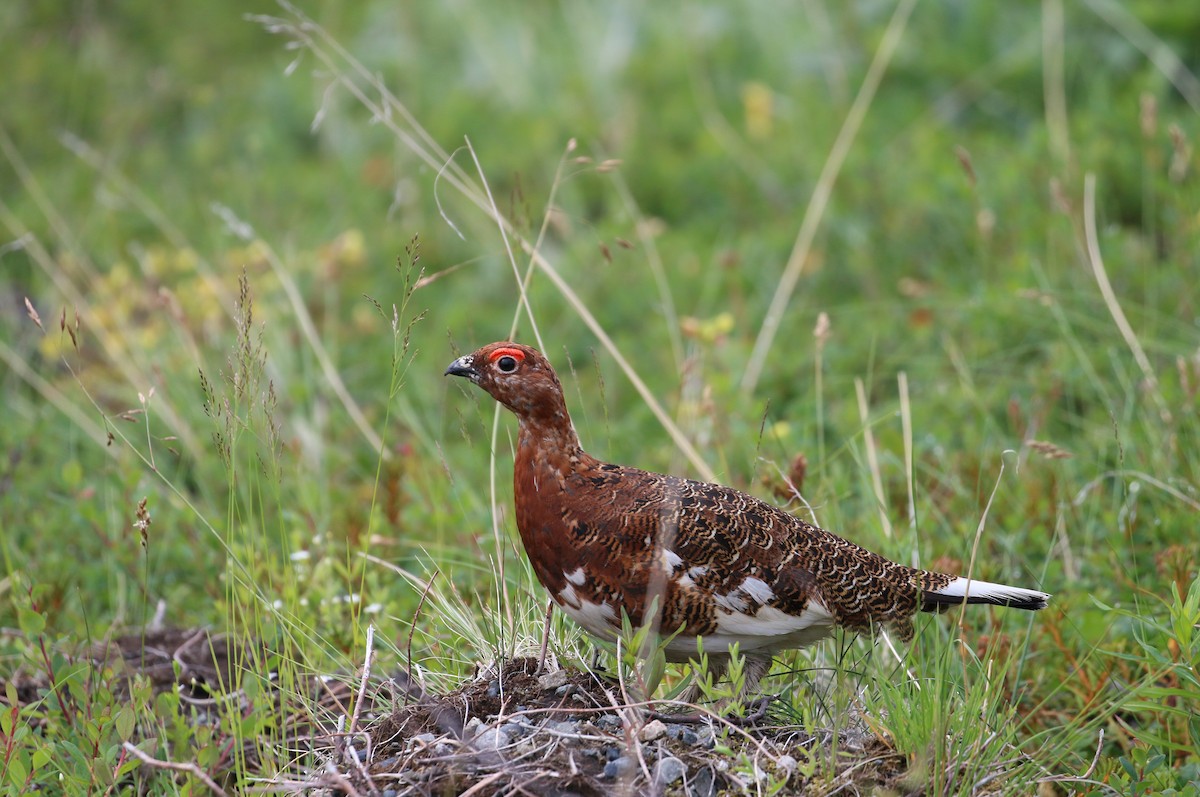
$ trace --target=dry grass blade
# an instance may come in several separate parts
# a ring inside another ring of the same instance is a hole
[[[1123,36],[1147,58],[1174,87],[1196,113],[1200,113],[1200,81],[1189,69],[1186,63],[1163,41],[1137,19],[1124,5],[1108,0],[1084,0],[1086,6]]]
[[[399,100],[393,96],[380,79],[369,71],[320,27],[289,3],[280,0],[280,5],[296,18],[295,23],[260,17],[254,18],[272,31],[294,37],[297,43],[305,47],[333,74],[338,76],[339,83],[408,148],[432,169],[442,170],[441,177],[502,228],[546,275],[614,359],[652,413],[703,479],[715,482],[715,474],[651,392],[580,298],[532,242],[519,233],[511,221],[495,211],[485,192],[473,185],[463,171],[458,168]],[[407,128],[400,125],[395,118],[398,114],[407,124]]]
[[[869,411],[864,384],[861,379],[856,377],[855,386],[859,412],[862,424],[869,469],[878,512],[880,516],[880,521],[886,538],[890,539],[893,535],[891,522],[887,512],[886,499],[884,495],[878,457],[873,433],[870,426],[869,417]]]
[[[1087,257],[1106,306],[1123,338],[1130,349],[1146,381],[1146,387],[1151,393],[1158,407],[1160,416],[1164,422],[1170,422],[1171,414],[1158,387],[1158,381],[1152,365],[1122,309],[1109,280],[1100,250],[1095,217],[1095,175],[1089,173],[1085,178],[1083,219]]]
[[[895,10],[853,104],[836,139],[815,186],[798,235],[763,322],[741,383],[744,392],[750,393],[754,391],[780,323],[808,257],[842,166],[858,132],[905,29],[916,0],[901,0]]]

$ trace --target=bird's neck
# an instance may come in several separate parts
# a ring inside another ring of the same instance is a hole
[[[520,419],[518,442],[518,451],[527,453],[540,452],[539,459],[548,458],[552,461],[560,459],[565,461],[584,455],[579,439],[569,415],[563,410],[561,414],[557,413],[551,415],[527,416]]]

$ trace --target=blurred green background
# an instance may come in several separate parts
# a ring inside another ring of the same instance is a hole
[[[1200,381],[1200,251],[1195,148],[1200,119],[1200,5],[1156,2],[926,3],[915,5],[849,150],[759,380],[742,390],[760,329],[826,162],[897,8],[891,3],[322,2],[299,5],[312,25],[271,3],[16,2],[0,4],[0,278],[4,287],[0,507],[5,565],[0,626],[33,604],[55,635],[85,639],[115,623],[138,627],[163,599],[171,625],[221,623],[229,611],[231,558],[265,592],[301,613],[333,651],[354,651],[360,604],[392,617],[411,617],[418,591],[358,557],[363,552],[418,570],[430,561],[486,595],[494,546],[487,503],[491,401],[440,376],[453,355],[508,335],[520,294],[497,225],[444,179],[456,164],[478,184],[472,149],[500,212],[531,242],[549,214],[542,249],[722,481],[769,497],[801,452],[809,463],[803,491],[823,524],[895,558],[966,562],[987,496],[1000,479],[975,566],[979,577],[1045,588],[1057,596],[1029,643],[1048,683],[1085,668],[1112,672],[1088,651],[1125,648],[1129,623],[1096,604],[1149,605],[1194,579],[1200,474],[1195,398]],[[587,449],[604,459],[697,476],[573,306],[536,271],[529,299]],[[204,397],[200,375],[221,392],[261,335],[263,390],[230,415]],[[1095,223],[1106,274],[1138,345],[1120,332],[1086,253],[1085,175],[1095,175]],[[414,235],[425,272],[400,321],[425,310],[404,350],[391,333],[391,304],[401,303]],[[905,373],[911,397],[915,523],[909,508],[898,374]],[[254,302],[253,331],[240,350],[232,303],[244,270]],[[501,419],[497,502],[507,506],[512,422]],[[239,468],[221,454],[219,436],[242,428],[253,441]],[[422,159],[413,120],[452,158]],[[871,480],[865,428],[878,451],[882,505]],[[1053,691],[1053,710],[1080,711],[1089,699]],[[383,97],[372,75],[401,103],[382,116],[365,108]],[[144,543],[134,522],[143,496],[153,517]],[[822,311],[832,326],[823,346],[812,335]],[[862,380],[869,417],[862,418],[854,381]],[[321,602],[352,592],[361,604]],[[405,378],[391,398],[395,361]],[[534,342],[524,318],[517,337]]]

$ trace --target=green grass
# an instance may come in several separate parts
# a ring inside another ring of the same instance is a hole
[[[10,310],[0,318],[0,376],[9,423],[0,425],[0,676],[10,688],[0,712],[0,789],[97,793],[136,780],[153,794],[202,792],[198,779],[139,768],[121,743],[136,740],[149,755],[243,778],[302,770],[276,713],[324,717],[305,684],[312,673],[356,673],[373,623],[378,674],[411,662],[432,686],[448,688],[494,657],[536,651],[545,599],[519,550],[510,507],[512,421],[483,396],[440,377],[454,353],[509,335],[543,345],[562,376],[584,446],[602,459],[718,480],[769,498],[801,452],[809,463],[795,511],[895,559],[932,565],[940,556],[984,579],[1044,587],[1055,599],[1034,617],[983,609],[928,620],[900,663],[883,645],[854,639],[785,656],[771,685],[795,716],[832,726],[848,706],[907,760],[910,791],[1030,793],[1039,779],[1088,794],[1200,790],[1196,526],[1200,511],[1200,315],[1197,162],[1200,13],[1184,5],[1094,3],[918,4],[906,18],[890,5],[655,5],[651,8],[463,2],[449,9],[376,3],[306,5],[310,26],[289,10],[206,4],[202,19],[140,1],[101,14],[87,6],[8,3],[0,13],[0,46],[6,54],[0,122],[0,274]],[[155,618],[174,628],[205,626],[251,640],[234,675],[243,695],[211,729],[180,722],[180,698],[139,681],[116,689],[113,670],[82,655],[89,645]],[[799,279],[772,338],[761,331],[790,259]],[[835,753],[802,764],[809,789],[835,788],[842,763]],[[590,645],[558,617],[554,649],[567,660],[587,660]],[[845,124],[874,59],[881,78],[857,126]],[[33,678],[42,691],[18,697],[13,683]]]

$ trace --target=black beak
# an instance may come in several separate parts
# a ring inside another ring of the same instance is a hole
[[[445,369],[444,376],[448,375],[461,376],[469,378],[477,377],[477,373],[473,367],[471,355],[466,355],[455,360]]]

